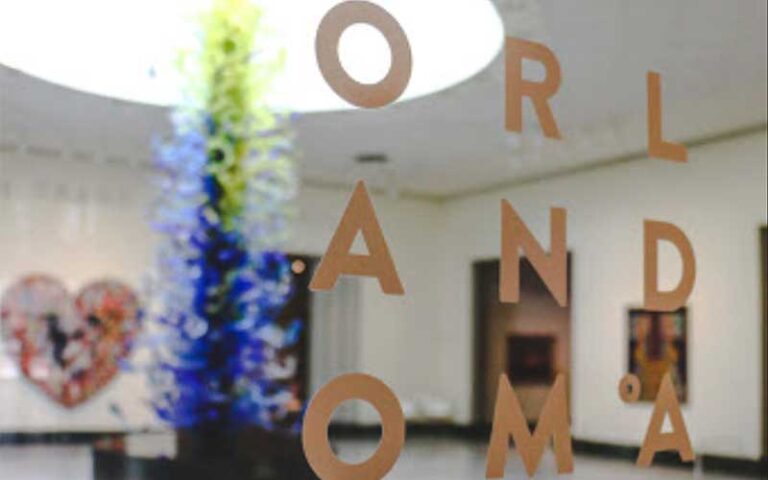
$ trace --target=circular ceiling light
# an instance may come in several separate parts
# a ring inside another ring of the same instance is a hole
[[[25,0],[0,3],[0,63],[48,81],[79,90],[125,100],[158,105],[173,105],[180,100],[180,80],[173,66],[179,49],[195,43],[195,16],[208,5],[209,0]],[[414,58],[412,77],[400,101],[437,92],[466,80],[486,67],[501,51],[504,35],[503,26],[497,11],[490,0],[374,0],[376,4],[388,10],[401,25],[409,40]],[[340,0],[254,0],[264,7],[269,31],[268,50],[285,52],[285,68],[273,85],[268,103],[277,108],[303,112],[336,110],[354,108],[333,92],[321,75],[315,56],[315,35],[323,17]],[[391,58],[387,41],[372,27],[361,24],[348,28],[340,40],[339,53],[342,64],[351,76],[361,82],[370,83],[380,80],[389,69]]]

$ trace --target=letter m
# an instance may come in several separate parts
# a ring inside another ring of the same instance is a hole
[[[538,468],[544,449],[550,437],[554,438],[554,447],[559,473],[571,473],[573,469],[573,456],[570,429],[568,418],[565,378],[561,373],[556,379],[554,386],[549,393],[533,435],[532,436],[518,399],[506,375],[500,377],[492,431],[487,460],[486,479],[502,479],[508,454],[510,436],[514,440],[516,448],[519,452],[529,476],[533,476]]]

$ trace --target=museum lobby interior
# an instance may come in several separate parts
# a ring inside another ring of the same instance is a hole
[[[9,0],[0,8],[0,479],[34,480],[211,479],[224,480],[321,479],[464,480],[485,478],[682,479],[768,478],[768,79],[765,0],[573,0],[177,0]]]

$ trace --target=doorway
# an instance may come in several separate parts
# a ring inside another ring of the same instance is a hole
[[[476,262],[473,266],[475,342],[474,349],[474,423],[480,427],[492,424],[499,377],[503,373],[507,374],[516,392],[526,418],[531,425],[536,422],[556,376],[563,373],[569,385],[571,368],[571,291],[569,279],[568,306],[560,307],[527,258],[520,258],[520,303],[508,304],[499,301],[499,271],[500,261],[496,259]],[[571,275],[571,254],[568,258],[568,275]]]
[[[310,333],[312,326],[312,293],[309,289],[310,280],[318,259],[307,255],[287,254],[292,274],[291,294],[278,316],[277,324],[285,329],[297,321],[302,325],[297,342],[281,354],[288,358],[295,358],[295,371],[292,377],[284,380],[289,384],[294,396],[303,406],[309,398],[310,380],[311,337]]]
[[[308,287],[320,261],[320,257],[298,254],[287,254],[292,276],[291,295],[279,314],[277,325],[286,328],[297,320],[302,324],[297,343],[283,352],[284,358],[292,358],[296,361],[294,374],[284,381],[290,386],[295,398],[302,406],[306,406],[310,398],[320,387],[339,375],[360,370],[358,354],[359,340],[360,297],[361,293],[359,278],[341,276],[332,291],[313,293]],[[358,404],[349,402],[340,406],[334,414],[334,421],[353,424],[359,417]]]
[[[763,349],[762,364],[763,386],[762,393],[763,397],[762,401],[763,407],[762,419],[763,433],[763,458],[768,460],[768,393],[765,391],[768,390],[768,226],[763,226],[760,231],[761,263],[762,261],[761,275],[762,279],[761,284],[761,292],[763,307],[763,320],[762,324],[763,334]]]

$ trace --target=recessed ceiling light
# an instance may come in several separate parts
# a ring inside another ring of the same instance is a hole
[[[388,163],[389,159],[386,154],[378,153],[373,154],[361,154],[356,157],[356,162],[360,164],[377,164],[379,165]]]
[[[306,264],[303,260],[299,259],[297,259],[293,261],[291,265],[291,269],[294,274],[299,275],[305,272],[306,268]]]
[[[76,89],[120,99],[159,105],[171,105],[179,101],[180,82],[172,66],[179,48],[195,43],[195,28],[192,20],[209,2],[205,0],[26,0],[0,3],[0,63],[52,82]],[[401,100],[426,95],[462,82],[486,67],[501,51],[504,35],[502,22],[491,0],[373,0],[399,20],[409,39],[414,58],[412,79]],[[317,28],[322,18],[340,0],[262,0],[271,34],[265,50],[284,51],[286,58],[285,71],[275,82],[269,103],[276,108],[305,112],[353,108],[332,91],[321,76],[315,60],[314,41]],[[371,28],[350,28],[340,44],[340,59],[351,75],[363,82],[380,77],[390,64],[391,56],[379,33]]]

